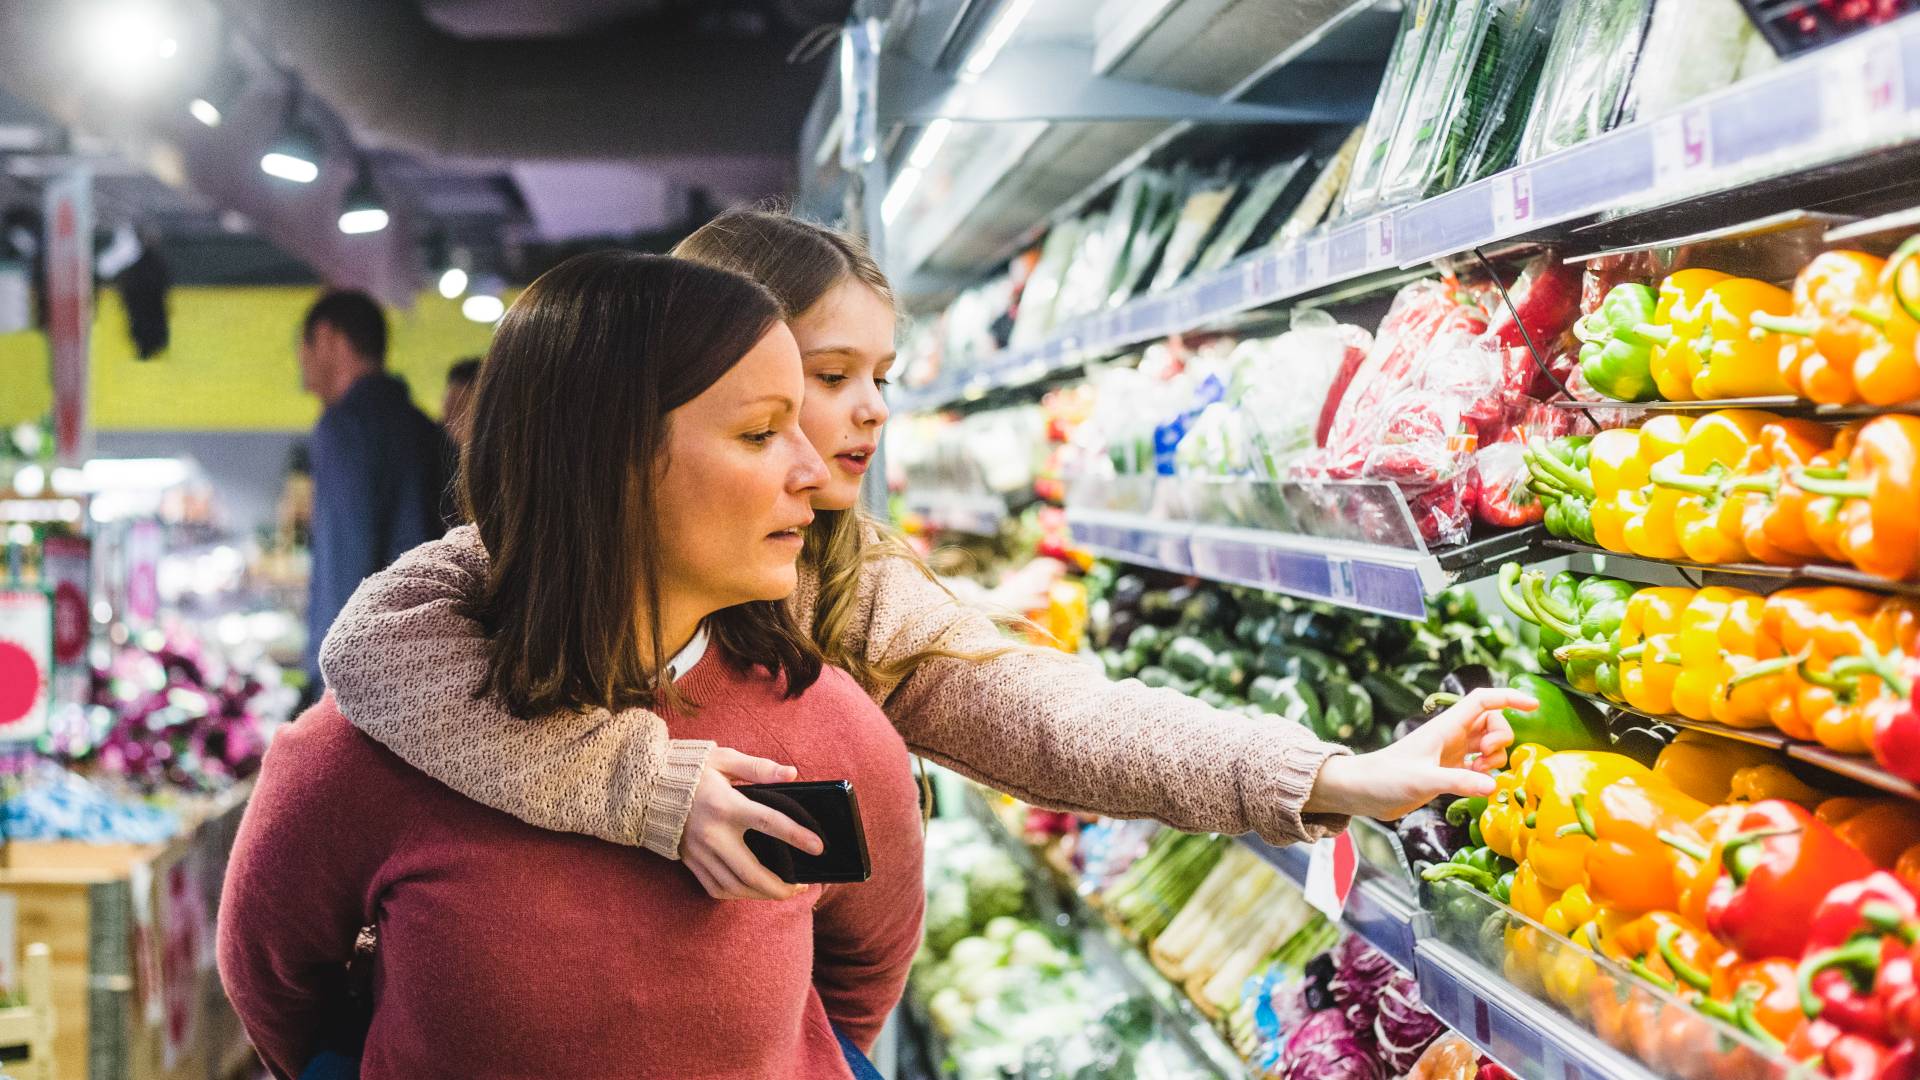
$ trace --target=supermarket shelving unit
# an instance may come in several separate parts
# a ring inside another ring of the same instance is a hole
[[[892,396],[895,413],[961,410],[1014,401],[1159,338],[1222,330],[1394,286],[1428,263],[1515,255],[1548,243],[1567,256],[1673,243],[1782,211],[1808,209],[1838,216],[1830,240],[1920,226],[1920,128],[1920,17],[1908,18],[1792,61],[1685,106],[1433,198],[1318,229],[1295,243],[1246,255],[1221,269],[1060,326],[1045,339]],[[1920,593],[1843,569],[1659,564],[1549,539],[1537,528],[1488,536],[1454,549],[1374,542],[1081,501],[1068,494],[1068,519],[1078,544],[1108,558],[1410,618],[1425,616],[1424,597],[1452,582],[1490,573],[1501,561],[1604,557],[1607,573],[1646,580],[1725,581],[1763,592],[1796,581]],[[1215,112],[1189,118],[1047,117],[1045,81],[1024,88],[1035,103],[1023,123],[1010,123],[996,153],[971,155],[936,184],[940,212],[906,217],[910,230],[874,229],[908,300],[936,297],[973,282],[1056,224],[1081,213],[1127,173],[1240,129]],[[1363,871],[1343,922],[1416,975],[1426,1004],[1479,1048],[1524,1077],[1649,1079],[1653,1074],[1433,932],[1430,918],[1390,876]],[[1273,55],[1195,93],[1238,105],[1306,101],[1324,123],[1365,110],[1399,9],[1391,0],[1312,5],[1320,25],[1292,35]],[[1095,70],[1106,76],[1150,78],[1204,64],[1208,49],[1177,35],[1212,18],[1250,34],[1256,5],[1224,0],[1140,0],[1103,26]],[[1669,717],[1642,718],[1777,747],[1790,757],[1884,790],[1920,798],[1920,790],[1864,762],[1767,732],[1741,731]],[[1834,408],[1780,398],[1689,403],[1581,404],[1577,408],[1699,410],[1743,406],[1834,420],[1894,411],[1920,413],[1920,403],[1892,409]],[[999,8],[992,0],[953,1],[936,56],[946,57]],[[909,167],[928,115],[894,116],[875,153]],[[1274,847],[1243,839],[1290,879],[1305,884],[1309,858],[1305,849]],[[984,527],[985,506],[928,506]],[[827,129],[812,124],[805,154],[825,162]],[[1062,5],[1063,17],[1086,13],[1078,2]],[[923,47],[934,30],[910,28]],[[1319,78],[1326,93],[1300,97]],[[884,1],[858,5],[883,15]]]

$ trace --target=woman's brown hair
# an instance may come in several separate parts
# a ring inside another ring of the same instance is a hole
[[[483,594],[472,613],[488,634],[488,676],[479,693],[498,695],[517,716],[677,702],[671,684],[654,685],[667,660],[658,614],[659,547],[653,501],[671,411],[712,387],[783,316],[781,306],[765,289],[738,274],[673,258],[606,250],[570,258],[536,280],[505,313],[483,366],[474,404],[472,440],[462,463],[462,498],[491,559]],[[714,646],[739,664],[762,665],[785,677],[790,696],[816,680],[822,661],[779,602],[728,607],[706,621]],[[635,612],[650,620],[645,656]]]
[[[743,275],[765,287],[780,303],[788,321],[802,315],[830,291],[849,280],[863,284],[891,306],[895,301],[890,283],[862,240],[855,236],[784,213],[761,210],[729,210],[695,231],[673,249],[672,255]],[[884,558],[904,558],[932,580],[938,580],[899,535],[857,508],[843,511],[819,511],[806,533],[801,561],[818,572],[820,588],[809,637],[826,661],[849,672],[868,688],[896,683],[922,664],[937,657],[983,661],[999,654],[962,654],[933,647],[887,663],[876,663],[848,645],[848,629],[856,610],[860,577],[868,562]]]

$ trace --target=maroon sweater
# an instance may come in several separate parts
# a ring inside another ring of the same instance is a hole
[[[705,739],[796,765],[803,779],[852,779],[860,801],[873,875],[865,884],[809,888],[791,902],[712,901],[687,869],[646,851],[539,829],[467,799],[418,772],[346,722],[329,696],[275,738],[232,853],[220,914],[219,965],[226,990],[262,1057],[277,1077],[296,1077],[318,1045],[359,926],[378,925],[375,1009],[361,1070],[364,1078],[807,1078],[849,1076],[829,1023],[868,1047],[900,994],[920,933],[922,832],[908,755],[898,734],[850,677],[833,668],[797,700],[781,700],[779,683],[761,672],[743,673],[712,649],[676,686],[701,707],[693,716],[666,714],[674,738]]]

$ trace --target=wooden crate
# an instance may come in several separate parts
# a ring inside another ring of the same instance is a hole
[[[58,1080],[229,1080],[254,1061],[244,1033],[226,1000],[212,963],[219,888],[247,793],[244,788],[203,809],[192,826],[166,844],[146,845],[19,842],[7,846],[7,865],[0,869],[0,889],[14,894],[18,913],[18,942],[45,942],[51,951],[53,1000],[56,1020],[54,1051]]]

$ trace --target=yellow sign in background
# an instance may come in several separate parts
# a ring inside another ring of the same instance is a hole
[[[314,287],[179,287],[170,292],[171,347],[146,362],[136,358],[118,293],[108,287],[98,291],[91,343],[91,416],[96,430],[106,431],[305,431],[319,418],[320,402],[301,390],[295,349],[302,317],[321,290]],[[388,368],[406,380],[421,408],[437,418],[446,369],[462,358],[485,353],[493,328],[462,317],[458,304],[429,291],[418,297],[411,311],[391,311]],[[0,336],[0,425],[41,420],[51,406],[46,340],[38,330]]]

